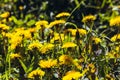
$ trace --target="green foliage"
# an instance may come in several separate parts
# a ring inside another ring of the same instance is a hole
[[[45,1],[39,0],[1,0],[0,3],[0,80],[13,80],[11,79],[18,80],[70,80],[74,79],[77,80],[82,79],[97,80],[101,79],[106,80],[115,80],[119,79],[119,74],[116,74],[119,72],[120,52],[120,11],[120,4],[119,0],[53,0],[43,0]]]

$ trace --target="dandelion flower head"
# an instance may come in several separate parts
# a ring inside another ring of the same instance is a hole
[[[14,35],[22,36],[27,39],[32,39],[32,37],[31,33],[34,32],[35,32],[35,28],[30,28],[26,29],[22,27],[20,28],[16,28],[13,33],[14,33]]]
[[[120,58],[120,53],[119,55],[120,51],[120,45],[118,45],[116,46],[109,51],[106,55],[106,58]]]
[[[63,24],[67,21],[63,20],[56,20],[52,22],[48,25],[48,28],[51,28],[56,25],[61,24]]]
[[[112,38],[111,36],[111,41],[116,42],[114,41],[119,41],[120,39],[120,34],[118,34],[114,35]]]
[[[23,32],[24,38],[31,39],[32,39],[32,34],[31,36],[30,30],[24,30]]]
[[[10,27],[5,24],[0,24],[0,29],[4,30],[8,30],[9,28]]]
[[[77,29],[67,29],[67,31],[71,33],[72,36],[75,36],[77,31]],[[87,31],[84,29],[78,29],[78,32],[81,33],[79,34],[83,36],[87,34]]]
[[[53,49],[54,45],[50,43],[48,43],[44,44],[40,49],[40,51],[43,55],[44,54],[48,51]]]
[[[82,65],[80,65],[80,61],[78,59],[74,59],[73,62],[73,63],[77,68],[78,69],[82,70],[80,69],[82,69]]]
[[[47,28],[48,26],[48,21],[44,20],[39,20],[41,21],[38,21],[34,24],[36,25],[36,29],[38,29],[38,30],[42,28],[42,27]]]
[[[10,40],[11,46],[10,46],[12,50],[16,48],[16,46],[20,45],[23,39],[21,36],[14,35]]]
[[[116,58],[120,58],[120,57],[119,53],[118,53],[114,51],[111,51],[107,53],[105,57],[108,59],[111,59],[114,58],[112,59]]]
[[[13,21],[12,17],[9,17],[8,20],[9,22]]]
[[[67,29],[67,32],[70,32],[72,36],[75,36],[76,35],[76,31],[78,30],[75,29]]]
[[[56,60],[50,59],[46,60],[40,60],[39,62],[39,66],[42,68],[51,68],[57,65],[57,60],[55,59]]]
[[[100,38],[94,37],[92,39],[95,43],[96,44],[100,43],[102,40]]]
[[[37,75],[37,77],[41,77],[45,75],[45,72],[41,70],[36,70],[38,69],[34,70],[28,74],[28,78],[32,78],[33,80]]]
[[[24,6],[19,6],[19,10],[21,10],[21,12],[24,8]]]
[[[48,21],[44,20],[40,20],[42,21],[37,21],[35,25],[40,25],[40,26],[44,25],[48,25]]]
[[[54,33],[54,37],[50,40],[52,44],[53,43],[55,42],[53,41],[58,41],[62,40],[63,42],[64,38],[64,34],[63,33],[59,34],[60,33]]]
[[[118,52],[120,51],[120,45],[118,46],[116,46],[115,51]]]
[[[105,76],[107,80],[115,80],[112,75],[108,74],[105,75],[107,76]]]
[[[71,64],[73,60],[71,56],[67,55],[61,55],[59,58],[60,65],[61,64],[65,64],[66,65]]]
[[[89,70],[92,74],[93,73],[96,71],[95,65],[91,63],[89,64],[88,65]]]
[[[56,18],[64,17],[67,16],[65,17],[70,16],[70,13],[66,12],[62,12],[58,14],[57,13]]]
[[[62,48],[69,48],[76,47],[78,45],[72,42],[67,42],[63,44]]]
[[[28,49],[31,50],[36,48],[37,49],[38,49],[43,46],[42,45],[37,39],[37,41],[33,41],[30,45],[29,43]]]
[[[82,22],[85,22],[83,23],[96,20],[96,16],[92,15],[89,15],[85,16],[82,20]]]
[[[10,53],[10,58],[13,59],[17,58],[21,58],[21,55],[18,53],[12,53],[11,55]]]
[[[8,18],[10,14],[9,12],[4,12],[4,13],[0,15],[0,17],[4,18]]]
[[[82,35],[86,35],[87,33],[88,32],[84,29],[78,29],[78,30],[81,36]]]
[[[70,70],[72,71],[68,71],[65,76],[63,76],[62,80],[73,80],[73,79],[77,80],[84,75],[79,72],[74,70]]]
[[[115,26],[119,27],[120,25],[120,16],[117,16],[111,19],[110,20],[110,26]]]
[[[28,31],[32,33],[36,31],[36,29],[34,28],[29,28]]]

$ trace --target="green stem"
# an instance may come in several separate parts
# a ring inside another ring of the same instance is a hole
[[[90,27],[90,32],[91,34],[93,27],[94,23],[93,21]]]
[[[69,25],[67,24],[72,25],[77,29],[77,25],[71,22],[66,22],[66,25]]]
[[[8,80],[9,80],[9,73],[10,75],[7,65],[8,67],[8,63],[9,55],[7,53],[6,57],[5,66],[5,77],[6,75],[5,79]]]
[[[9,76],[11,73],[11,65],[10,54],[8,54],[9,56],[8,64],[9,68]]]
[[[6,39],[3,35],[3,43],[4,45],[3,46],[5,58],[6,58],[5,63],[5,74],[6,78],[5,76],[6,80],[9,80],[10,71],[10,67],[9,63],[10,65],[9,59],[10,59],[7,48],[7,37]]]
[[[103,0],[101,7],[102,8],[105,6],[106,0]]]
[[[77,6],[79,5],[79,1],[77,0],[75,0],[76,7]]]
[[[67,17],[66,22],[70,19],[73,14],[80,6],[83,2],[85,0],[83,0],[71,11],[73,12],[71,12],[69,17]],[[65,22],[64,24],[60,31],[58,32],[61,33],[62,32],[66,24]]]

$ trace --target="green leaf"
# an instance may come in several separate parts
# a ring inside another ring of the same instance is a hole
[[[14,23],[20,26],[24,24],[24,21],[20,20],[16,20],[18,19],[14,16],[10,17],[12,18]]]
[[[17,23],[17,18],[14,16],[10,17],[13,19],[14,23]]]
[[[42,2],[41,10],[44,11],[46,10],[48,2]]]
[[[27,72],[27,67],[26,66],[20,58],[19,61],[25,72]]]
[[[35,20],[31,20],[27,22],[27,26],[31,26],[35,24],[36,21]]]
[[[99,29],[102,29],[107,28],[107,25],[103,25],[99,26]]]
[[[25,72],[28,73],[33,70],[33,67],[34,61],[29,67],[27,71]]]
[[[79,5],[79,1],[77,0],[75,0],[76,7],[77,6]]]
[[[31,63],[28,69],[27,68],[27,72],[28,74],[31,70],[32,71],[34,63],[34,61],[35,57],[32,57]]]
[[[15,23],[20,26],[24,24],[25,23],[21,20],[19,20]]]
[[[4,0],[5,4],[6,3],[10,0]]]
[[[29,14],[25,16],[25,21],[23,22],[27,22],[29,18],[33,17],[31,16],[33,15]]]

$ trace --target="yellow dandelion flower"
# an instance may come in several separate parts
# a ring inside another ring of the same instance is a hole
[[[48,51],[53,49],[54,45],[50,43],[48,43],[44,44],[40,49],[40,51],[43,55],[44,54]]]
[[[94,64],[91,63],[87,65],[89,66],[87,67],[91,68],[95,68]]]
[[[36,30],[35,28],[34,28],[29,28],[28,31],[32,33],[37,31]]]
[[[5,36],[9,38],[10,38],[14,35],[13,34],[8,32],[8,34],[7,32]]]
[[[95,73],[96,72],[96,68],[92,68],[90,71],[91,73]]]
[[[106,57],[107,59],[112,58],[120,58],[120,56],[119,52],[117,52],[113,50],[113,51],[108,52],[106,55]]]
[[[60,65],[61,64],[65,64],[66,65],[71,64],[73,60],[71,56],[67,55],[61,55],[59,58]]]
[[[0,24],[0,29],[4,30],[8,30],[9,28],[10,27],[4,24]]]
[[[96,44],[100,43],[102,40],[100,38],[94,37],[92,39],[95,43]]]
[[[3,37],[7,37],[10,38],[12,36],[11,33],[7,32],[9,33],[3,32],[1,33]]]
[[[120,45],[118,46],[116,46],[115,51],[118,52],[120,51]]]
[[[39,20],[41,21],[37,21],[35,25],[38,25],[43,26],[41,25],[45,26],[43,25],[48,25],[48,21],[44,20]]]
[[[39,66],[42,68],[51,68],[57,65],[57,60],[55,59],[56,60],[50,59],[48,60],[40,60],[39,62]]]
[[[6,22],[7,24],[7,19],[5,18],[0,21],[5,24]]]
[[[3,37],[7,37],[5,32],[3,32],[1,33]]]
[[[8,20],[10,22],[13,20],[12,17],[9,17]]]
[[[24,8],[24,6],[19,6],[19,10],[21,10],[21,12]]]
[[[23,27],[21,28],[16,28],[13,33],[14,35],[23,36],[23,38],[32,39],[32,37],[31,33],[35,32],[36,31],[35,28],[24,29]]]
[[[107,74],[106,75],[106,79],[109,80],[115,80],[111,75]]]
[[[35,49],[40,49],[43,45],[38,41],[33,41],[30,45],[29,43],[28,49],[31,50],[37,48]]]
[[[72,36],[75,36],[77,31],[77,29],[67,29],[67,31],[71,33]],[[83,36],[87,34],[87,31],[84,29],[78,29],[78,30],[81,36],[82,35]]]
[[[20,28],[13,29],[15,30],[12,32],[13,37],[14,36],[23,36],[24,34],[25,29],[22,27]],[[11,37],[12,37],[12,36],[11,35]]]
[[[110,20],[110,26],[120,26],[120,16],[117,16],[111,19]]]
[[[36,77],[41,77],[45,75],[45,72],[41,70],[36,70],[38,69],[34,70],[28,74],[28,78],[30,78],[34,79]]]
[[[46,27],[44,28],[48,27],[48,21],[44,20],[39,20],[41,21],[37,21],[35,24],[37,29],[41,29],[41,27]]]
[[[88,32],[84,29],[78,29],[78,30],[81,36],[82,35],[86,35],[87,33]]]
[[[10,47],[12,50],[16,48],[17,45],[21,44],[23,38],[21,36],[13,35],[10,40],[11,46]]]
[[[114,41],[119,41],[120,39],[120,34],[118,34],[114,35],[111,39],[111,41],[116,42]]]
[[[67,48],[76,47],[78,45],[72,42],[65,42],[67,43],[63,44],[62,48]]]
[[[54,33],[54,37],[49,41],[52,43],[54,43],[54,41],[58,41],[62,40],[63,42],[64,38],[64,34],[60,33],[62,34],[56,33]]]
[[[85,22],[83,23],[96,20],[96,16],[92,15],[89,15],[85,16],[82,20],[82,22]]]
[[[8,12],[4,12],[4,13],[0,15],[0,17],[4,18],[8,18],[10,15],[10,13]]]
[[[70,13],[66,12],[62,12],[56,15],[57,18],[70,16]]]
[[[82,67],[80,64],[78,59],[74,59],[73,62],[73,64],[78,68],[76,69],[80,69],[81,71]]]
[[[78,30],[75,29],[67,29],[67,32],[70,32],[72,36],[75,36],[76,35],[76,31]]]
[[[96,71],[95,65],[91,63],[89,64],[88,65],[89,70],[92,74],[93,73]]]
[[[79,60],[80,63],[85,62],[85,60],[82,56]]]
[[[107,59],[112,58],[116,58],[114,56],[115,52],[113,53],[108,52],[106,55],[106,56]]]
[[[63,20],[56,20],[52,22],[48,25],[48,28],[51,28],[56,25],[61,24],[63,24],[67,21]]]
[[[86,72],[88,72],[89,69],[87,68],[85,68],[82,72],[83,76]]]
[[[29,30],[24,30],[23,32],[24,38],[31,39],[32,37],[32,36]]]
[[[15,31],[18,32],[24,31],[26,29],[23,27],[19,27],[21,28],[16,28]]]
[[[70,70],[72,71],[68,71],[65,76],[63,76],[62,80],[73,80],[73,79],[77,80],[83,76],[84,75],[79,72],[74,70]]]
[[[13,59],[17,58],[21,58],[21,55],[18,53],[12,53],[11,55],[10,53],[10,58]]]

